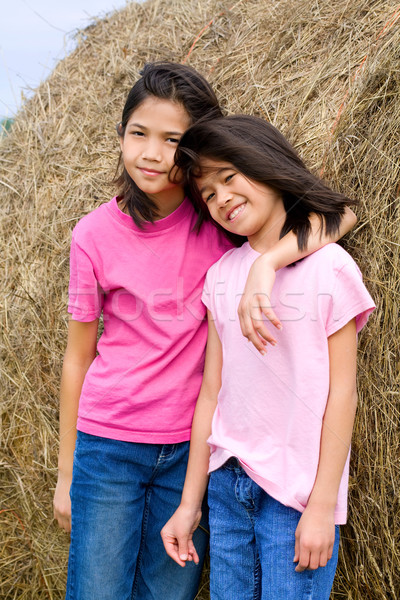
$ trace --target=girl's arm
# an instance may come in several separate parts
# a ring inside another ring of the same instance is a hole
[[[350,208],[347,207],[340,223],[339,233],[331,237],[322,232],[320,218],[315,214],[310,215],[311,230],[306,250],[300,251],[298,248],[297,237],[292,231],[287,234],[268,251],[261,256],[253,263],[248,276],[244,292],[239,305],[238,311],[241,329],[244,336],[248,338],[261,353],[265,352],[266,342],[276,344],[276,340],[266,327],[262,316],[264,315],[279,329],[281,324],[270,305],[270,297],[275,278],[276,271],[316,251],[329,243],[334,242],[341,238],[353,228],[357,220],[356,216]]]
[[[79,400],[85,375],[96,355],[96,350],[98,323],[98,319],[90,322],[69,321],[67,346],[63,363],[60,394],[60,443],[58,465],[58,478],[53,502],[54,516],[60,527],[69,532],[71,528],[71,507],[69,492],[72,479],[72,473],[73,457],[76,439],[76,428]]]
[[[299,562],[295,571],[300,572],[306,569],[316,569],[320,566],[325,566],[332,555],[335,535],[335,526],[334,515],[340,483],[350,446],[357,401],[356,386],[356,366],[357,340],[355,318],[328,338],[330,369],[330,389],[325,414],[323,419],[319,463],[315,483],[306,508],[299,522],[296,533],[294,562]]]
[[[192,540],[192,536],[200,521],[202,512],[201,508],[208,481],[208,472],[210,452],[207,440],[211,433],[211,425],[213,416],[217,403],[217,397],[221,386],[222,352],[221,344],[213,320],[208,310],[208,336],[203,381],[197,402],[193,420],[188,465],[180,506],[162,529],[161,534],[166,552],[174,561],[184,568],[186,560],[200,562]]]

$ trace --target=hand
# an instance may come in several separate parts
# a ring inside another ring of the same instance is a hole
[[[299,562],[294,571],[299,572],[306,570],[314,570],[321,566],[324,567],[332,556],[335,539],[335,532],[334,511],[321,509],[311,506],[307,506],[298,524],[295,535],[295,551],[294,562]]]
[[[277,341],[265,326],[263,315],[278,329],[282,329],[282,325],[273,310],[270,304],[271,294],[276,275],[275,270],[268,262],[268,257],[261,255],[253,264],[249,272],[244,292],[238,307],[238,312],[242,334],[263,354],[265,354],[267,342],[276,345]]]
[[[199,558],[192,540],[193,534],[199,525],[202,513],[200,509],[196,510],[188,509],[180,505],[161,531],[161,535],[164,546],[167,553],[178,565],[184,567],[187,561],[194,561],[197,565],[199,562]]]
[[[53,501],[54,517],[57,521],[59,526],[67,532],[71,532],[71,503],[69,494],[72,478],[72,476],[66,476],[60,473],[59,473],[55,492]]]

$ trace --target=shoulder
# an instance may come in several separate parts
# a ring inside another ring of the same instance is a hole
[[[214,240],[225,247],[229,250],[235,247],[232,241],[230,241],[223,229],[218,227],[211,221],[206,220],[202,223],[200,231],[203,231],[206,235],[211,237]]]
[[[223,231],[219,229],[211,222],[205,221],[202,225],[199,232],[194,233],[205,257],[206,255],[210,261],[208,266],[211,265],[220,259],[225,253],[233,248],[233,244],[227,237]]]
[[[348,267],[361,274],[359,269],[356,263],[349,253],[336,243],[330,243],[320,249],[307,257],[300,264],[304,263],[305,268],[314,266],[318,271],[329,272],[332,276],[336,276],[344,269]]]
[[[110,201],[101,205],[80,219],[72,231],[72,237],[75,242],[80,243],[84,243],[86,240],[98,237],[100,235],[104,235],[105,231],[109,231],[112,219],[110,218],[109,209]]]
[[[218,274],[231,272],[234,266],[240,258],[242,248],[238,248],[234,247],[226,251],[209,269],[207,275],[209,279],[214,277]]]

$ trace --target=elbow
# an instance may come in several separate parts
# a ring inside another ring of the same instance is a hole
[[[346,225],[346,232],[348,232],[352,230],[355,226],[358,220],[356,215],[350,207],[346,206],[345,212],[343,218],[344,221]]]
[[[351,389],[340,389],[330,390],[328,398],[324,420],[327,416],[332,414],[341,415],[341,418],[353,420],[357,409],[358,398],[356,389]]]
[[[354,420],[356,414],[358,401],[357,391],[352,391],[343,397],[345,400],[343,404],[342,413],[343,415],[347,415],[347,418]]]
[[[96,352],[79,353],[75,353],[67,351],[64,356],[63,365],[63,373],[66,372],[68,373],[76,371],[85,371],[86,373],[96,356]]]

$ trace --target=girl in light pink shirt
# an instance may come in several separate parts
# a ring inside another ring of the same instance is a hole
[[[231,233],[247,236],[248,240],[242,247],[230,250],[208,271],[202,298],[208,310],[209,327],[204,377],[194,416],[188,469],[180,506],[161,532],[167,552],[180,566],[199,560],[192,536],[200,519],[203,497],[210,474],[208,497],[210,513],[211,600],[284,600],[328,600],[336,568],[339,542],[339,524],[346,523],[349,450],[356,404],[356,336],[375,307],[356,264],[342,248],[332,243],[302,260],[278,271],[270,300],[284,327],[276,333],[277,345],[258,354],[241,336],[237,308],[249,270],[260,254],[269,251],[288,230],[296,233],[299,249],[307,247],[310,228],[308,218],[311,211],[319,215],[328,233],[337,229],[341,212],[349,200],[311,174],[285,138],[271,125],[255,117],[235,116],[195,125],[182,137],[175,162],[188,178],[191,197],[202,219],[208,212],[217,223]]]
[[[202,378],[207,329],[201,295],[207,269],[233,245],[224,232],[209,222],[196,231],[197,215],[182,183],[169,178],[177,145],[185,130],[200,119],[211,119],[221,116],[221,109],[209,84],[191,67],[169,63],[146,64],[141,76],[129,93],[117,128],[122,160],[117,186],[118,195],[78,221],[72,235],[70,269],[68,342],[64,360],[61,387],[59,472],[54,501],[54,514],[60,526],[71,533],[67,591],[67,599],[96,600],[137,599],[191,600],[196,594],[201,569],[192,564],[184,572],[165,554],[160,536],[160,529],[179,503],[185,474],[193,413]],[[260,321],[252,318],[251,309],[263,310],[253,291],[269,294],[276,268],[301,256],[292,233],[259,260],[247,284],[247,300],[242,304],[243,332],[259,351],[275,339]],[[209,539],[204,525],[195,533],[201,560]],[[321,242],[315,222],[314,250],[331,239],[327,236]],[[271,310],[264,308],[275,325],[280,323]],[[102,315],[104,328],[97,341],[99,320]],[[349,228],[350,215],[340,234]]]

